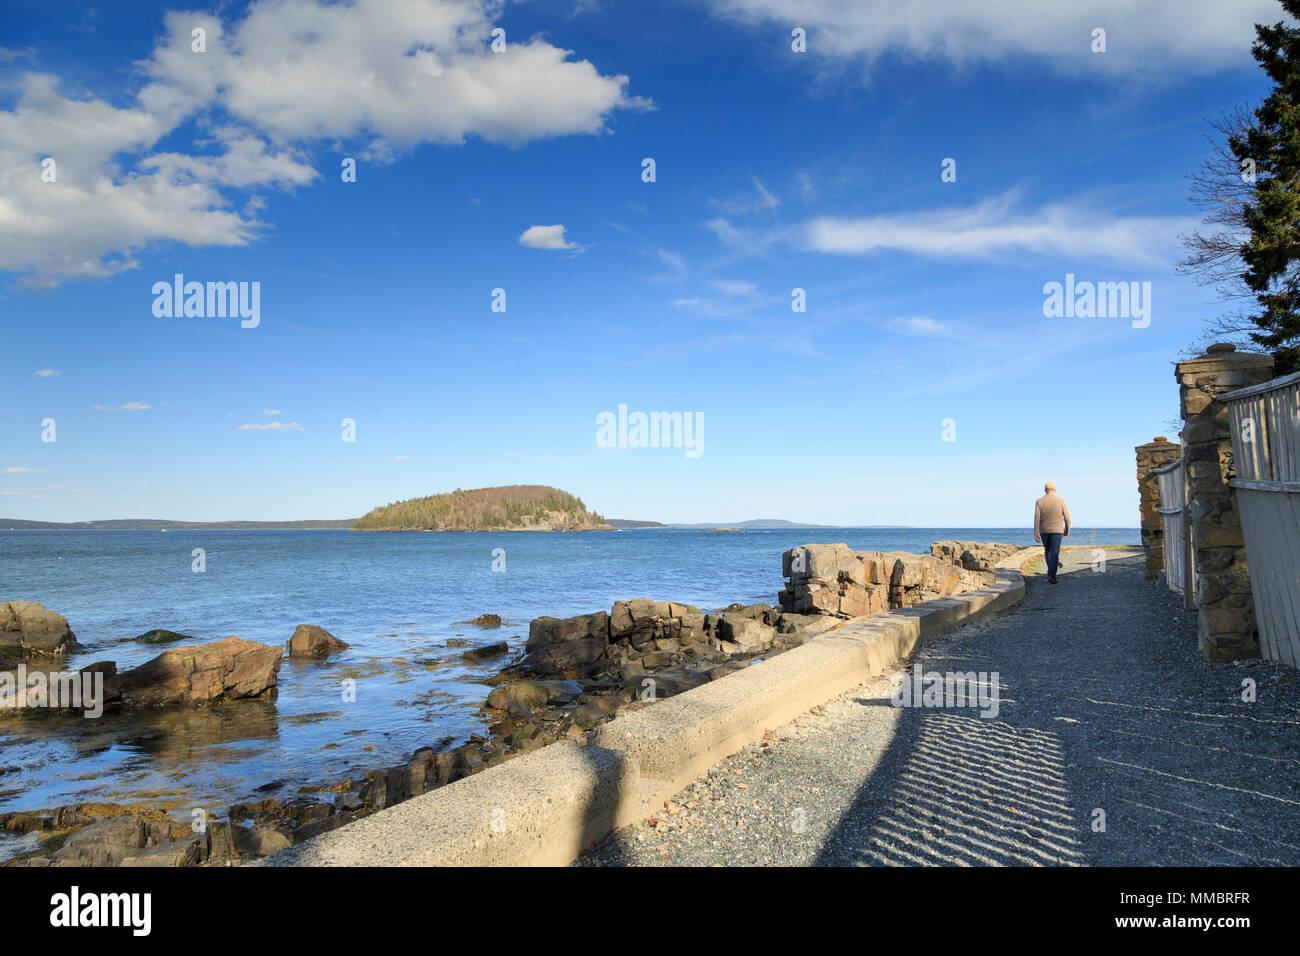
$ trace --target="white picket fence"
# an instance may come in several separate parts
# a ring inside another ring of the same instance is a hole
[[[1157,479],[1160,501],[1158,510],[1162,517],[1164,568],[1167,585],[1170,589],[1184,594],[1186,608],[1195,607],[1196,579],[1193,556],[1192,525],[1187,515],[1187,505],[1185,459],[1181,459],[1152,473]]]
[[[1226,394],[1236,475],[1229,485],[1233,488],[1242,525],[1262,657],[1295,666],[1300,662],[1300,372]]]

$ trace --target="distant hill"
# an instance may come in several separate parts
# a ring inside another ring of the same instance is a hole
[[[286,530],[351,529],[356,519],[334,519],[283,521],[244,521],[198,522],[174,521],[162,519],[113,519],[64,523],[0,518],[0,530],[189,530]]]
[[[557,531],[616,530],[599,515],[588,511],[581,499],[553,487],[537,485],[514,485],[498,487],[464,490],[395,502],[374,509],[356,521],[353,531]]]
[[[756,530],[801,529],[833,529],[841,526],[811,524],[790,521],[782,519],[754,519],[737,523],[665,523],[624,519],[608,519],[610,524],[618,528],[634,529],[659,528],[674,530],[704,530],[723,529]],[[903,526],[880,526],[884,527],[905,527]]]

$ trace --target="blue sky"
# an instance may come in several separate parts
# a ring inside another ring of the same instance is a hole
[[[1275,1],[977,5],[939,0],[905,21],[891,3],[763,0],[452,2],[234,3],[207,9],[4,1],[0,43],[0,307],[6,371],[0,378],[0,516],[50,520],[149,517],[196,520],[352,517],[387,501],[464,487],[536,482],[564,487],[607,516],[693,522],[770,517],[839,524],[1026,525],[1043,481],[1055,480],[1081,526],[1136,525],[1133,446],[1170,430],[1178,405],[1172,363],[1221,307],[1173,266],[1195,217],[1187,177],[1207,153],[1207,118],[1263,97],[1266,83],[1249,54],[1253,21],[1282,18]],[[260,325],[241,329],[238,319],[155,317],[152,287],[180,272],[189,280],[260,282]],[[1082,281],[1151,282],[1151,325],[1141,329],[1125,318],[1045,318],[1043,285],[1071,273]],[[703,416],[703,450],[598,447],[596,416],[619,407]],[[341,182],[341,161],[356,159],[357,182]],[[791,50],[793,28],[806,30],[807,52]],[[943,159],[956,160],[956,182],[941,181]],[[791,311],[793,289],[806,290],[806,312]],[[41,182],[44,158],[56,160],[55,182]],[[1106,29],[1106,52],[1091,51],[1096,27]],[[644,158],[655,159],[656,182],[642,181]],[[205,52],[192,51],[193,29],[205,29]]]

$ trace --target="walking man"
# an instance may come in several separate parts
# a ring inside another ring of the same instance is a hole
[[[1045,484],[1045,495],[1036,501],[1034,519],[1034,529],[1035,541],[1043,543],[1049,583],[1058,584],[1057,574],[1062,537],[1069,534],[1071,520],[1068,508],[1063,500],[1056,495],[1056,485],[1050,481]]]

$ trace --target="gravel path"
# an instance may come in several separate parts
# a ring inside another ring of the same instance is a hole
[[[1001,700],[997,719],[984,719],[970,708],[894,708],[889,678],[869,682],[802,716],[710,769],[654,818],[622,829],[578,862],[582,865],[1300,865],[1300,673],[1260,662],[1207,665],[1196,649],[1195,619],[1163,585],[1144,585],[1141,552],[1109,549],[1103,573],[1092,570],[1090,549],[1065,551],[1060,585],[1032,574],[1025,601],[1011,612],[932,642],[914,658],[927,671],[996,672]],[[1255,683],[1257,701],[1242,701],[1245,680]]]

